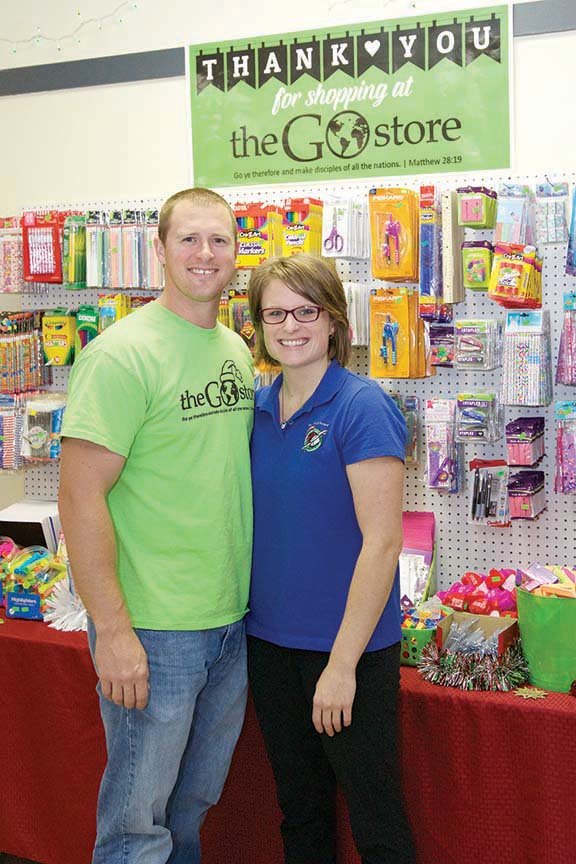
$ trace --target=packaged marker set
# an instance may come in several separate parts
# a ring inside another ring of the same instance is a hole
[[[280,207],[259,202],[237,203],[234,208],[234,213],[237,225],[237,247],[236,266],[240,269],[254,268],[269,258],[280,256],[282,252],[282,216]]]
[[[491,392],[458,393],[456,401],[456,440],[462,442],[473,441],[477,443],[491,443],[502,437],[503,431],[503,414],[496,393]]]
[[[468,464],[473,476],[468,484],[469,492],[468,522],[472,524],[478,524],[493,527],[511,527],[508,494],[508,488],[509,468],[504,460],[490,460],[474,459]]]
[[[490,370],[500,366],[502,361],[501,350],[503,325],[501,320],[491,319],[480,320],[460,319],[455,321],[455,340],[454,365],[457,369],[480,370]]]

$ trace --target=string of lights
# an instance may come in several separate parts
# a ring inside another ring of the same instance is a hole
[[[20,39],[11,39],[4,37],[0,37],[0,44],[11,46],[13,53],[17,53],[18,49],[30,46],[38,46],[44,43],[51,43],[57,45],[57,50],[61,51],[61,43],[70,40],[80,41],[80,35],[85,29],[94,25],[100,30],[107,21],[115,18],[119,24],[124,23],[123,14],[129,11],[137,10],[138,4],[132,0],[125,0],[108,13],[99,17],[82,18],[82,13],[77,10],[77,17],[83,19],[69,32],[56,37],[44,34],[39,26],[34,35]]]

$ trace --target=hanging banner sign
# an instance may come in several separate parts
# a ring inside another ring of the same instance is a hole
[[[324,31],[302,32],[215,44],[194,45],[188,48],[188,89],[191,106],[194,182],[203,186],[228,186],[346,179],[352,176],[380,176],[510,168],[510,65],[508,5],[480,9],[331,28]]]

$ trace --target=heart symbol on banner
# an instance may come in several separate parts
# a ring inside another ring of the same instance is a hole
[[[375,55],[380,47],[380,40],[374,40],[372,41],[367,41],[364,43],[364,47],[367,53],[372,57]]]

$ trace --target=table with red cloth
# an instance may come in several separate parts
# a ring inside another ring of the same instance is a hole
[[[403,788],[418,850],[418,864],[569,864],[576,860],[576,698],[563,694],[550,694],[541,701],[524,700],[511,694],[466,693],[425,683],[413,668],[402,668],[401,721]],[[0,728],[2,735],[0,795],[0,851],[48,864],[88,864],[94,839],[97,790],[106,755],[95,690],[96,681],[84,633],[61,633],[37,622],[9,620],[0,625]],[[220,804],[210,812],[203,830],[204,864],[282,864],[278,811],[271,772],[251,704]],[[339,800],[338,864],[359,864],[349,830],[344,805]]]

